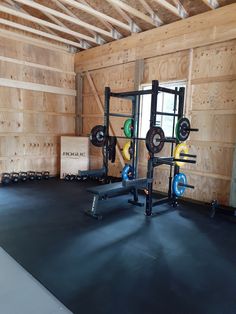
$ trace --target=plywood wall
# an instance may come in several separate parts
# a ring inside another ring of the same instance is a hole
[[[0,36],[0,173],[5,172],[34,170],[39,171],[48,170],[54,175],[59,173],[59,144],[60,135],[72,135],[75,131],[75,87],[74,56],[68,53],[36,46],[35,45]]]
[[[144,69],[141,83],[150,83],[154,78],[162,82],[185,80],[187,84],[185,107],[185,113],[190,119],[193,127],[199,128],[199,133],[192,133],[188,141],[190,151],[198,156],[196,165],[186,165],[180,170],[186,173],[189,183],[195,185],[195,190],[188,190],[185,196],[196,200],[209,202],[216,197],[222,204],[229,204],[232,175],[233,155],[236,142],[236,46],[235,34],[229,41],[224,41],[223,33],[228,32],[225,23],[228,23],[227,16],[231,16],[232,8],[235,12],[235,6],[223,11],[219,9],[214,20],[212,11],[209,16],[212,24],[211,28],[204,24],[207,19],[202,17],[195,23],[185,21],[178,22],[180,26],[172,30],[170,24],[166,33],[167,37],[174,32],[177,37],[166,40],[157,36],[156,42],[162,39],[161,44],[161,50],[157,51],[153,48],[155,44],[154,35],[148,32],[141,35],[122,42],[112,44],[76,55],[76,70],[83,74],[88,71],[95,85],[98,97],[103,101],[104,86],[110,86],[113,91],[125,91],[134,89],[136,82],[136,61],[141,54],[144,58]],[[83,100],[83,135],[88,134],[92,126],[104,122],[97,104],[95,93],[84,75]],[[167,191],[169,169],[165,165],[155,170],[155,180],[154,185],[156,190]],[[144,144],[141,144],[139,155],[139,166],[140,176],[146,176],[147,151]],[[101,166],[101,155],[98,148],[91,147],[91,164],[95,167]],[[112,109],[117,112],[129,112],[129,104],[116,99],[112,104]],[[184,31],[181,22],[195,28],[192,33],[185,34],[184,43],[179,41],[179,37]],[[117,135],[122,134],[122,122],[117,118],[113,118],[112,122]],[[118,175],[122,167],[118,160],[112,167],[110,173]],[[206,35],[201,39],[201,43],[197,48],[194,39],[198,40],[200,30]],[[207,37],[213,31],[216,38],[222,37],[213,44],[211,39]],[[168,143],[161,153],[162,156],[169,155]],[[142,43],[145,48],[137,54],[137,46]],[[151,47],[144,44],[150,41],[152,37]],[[164,33],[164,28],[159,32],[161,37]],[[179,51],[173,52],[174,46]],[[213,29],[214,22],[217,27]],[[121,146],[125,143],[120,141]]]

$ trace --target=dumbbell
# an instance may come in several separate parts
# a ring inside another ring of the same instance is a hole
[[[49,179],[50,176],[50,172],[48,171],[43,171],[42,175],[44,179]]]
[[[64,178],[65,181],[70,181],[70,175],[68,174],[66,174]]]
[[[1,179],[2,184],[7,185],[11,182],[11,178],[10,173],[2,173],[2,181]]]
[[[11,180],[13,183],[17,183],[19,180],[19,173],[15,172],[12,172],[10,176]]]
[[[27,175],[28,175],[29,180],[35,180],[36,176],[35,171],[28,171]]]
[[[76,176],[73,174],[71,174],[70,177],[70,181],[72,181],[76,179]]]
[[[19,175],[19,179],[24,182],[28,179],[27,172],[20,172]]]
[[[36,172],[36,179],[38,180],[42,180],[43,174],[42,176],[42,172]]]

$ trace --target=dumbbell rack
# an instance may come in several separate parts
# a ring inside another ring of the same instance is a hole
[[[179,167],[174,161],[173,163],[173,158],[168,158],[156,157],[154,153],[149,152],[149,155],[147,171],[147,178],[146,201],[146,215],[151,216],[159,213],[153,213],[153,207],[166,203],[172,203],[174,207],[177,205],[177,198],[172,191],[172,180],[175,175],[179,173]],[[156,127],[157,115],[163,115],[173,116],[172,140],[175,136],[175,125],[176,117],[178,120],[183,117],[184,101],[185,88],[175,88],[175,90],[170,89],[159,86],[159,82],[155,80],[156,81],[152,81],[152,93],[151,104],[150,123],[150,127]],[[153,202],[153,186],[154,168],[164,164],[169,165],[170,167],[169,178],[169,182],[167,196],[159,199]],[[174,95],[174,108],[173,113],[165,112],[157,112],[157,98],[159,92],[162,92]],[[174,146],[179,143],[177,139],[169,141],[171,145],[171,157],[173,154]],[[174,167],[174,173],[172,172]]]

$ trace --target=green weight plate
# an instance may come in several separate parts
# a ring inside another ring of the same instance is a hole
[[[184,117],[182,117],[177,121],[175,129],[176,139],[177,137],[178,141],[186,141],[188,139],[190,132],[188,129],[190,129],[190,123],[188,119]]]
[[[131,138],[133,134],[133,119],[129,118],[131,119],[127,119],[124,123],[124,133],[127,138]]]

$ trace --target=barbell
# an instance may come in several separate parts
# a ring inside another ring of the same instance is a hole
[[[174,137],[166,137],[162,128],[157,126],[151,127],[147,133],[146,138],[132,137],[130,139],[139,140],[145,140],[148,151],[152,153],[156,153],[160,152],[163,148],[166,142],[173,143],[177,143],[180,141],[185,141],[189,137],[190,131],[198,131],[198,129],[194,129],[190,127],[190,123],[188,119],[182,116],[177,122],[175,130],[176,134],[176,138]],[[105,130],[105,126],[101,125],[97,125],[92,128],[90,135],[90,140],[93,145],[97,147],[101,147],[105,145],[106,141]],[[115,138],[119,138],[123,139],[128,138],[123,136],[118,136]]]

